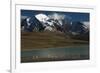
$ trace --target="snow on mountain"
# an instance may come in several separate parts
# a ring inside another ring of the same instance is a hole
[[[63,24],[62,20],[64,20],[64,16],[63,15],[55,14],[48,15],[42,14],[38,14],[34,16],[42,23],[42,25],[46,28],[44,30],[54,31],[54,30],[58,29],[59,31],[58,27],[61,27]]]
[[[83,21],[85,22],[81,22],[85,25],[83,27],[88,30],[90,29],[89,24],[91,24],[87,21]]]
[[[89,22],[83,21],[85,22],[75,21],[72,22],[70,18],[62,14],[54,13],[55,14],[50,14],[48,15],[44,14],[40,13],[42,14],[38,14],[32,17],[22,16],[21,19],[22,21],[20,22],[22,22],[21,25],[24,26],[24,30],[27,31],[25,30],[30,31],[60,31],[66,33],[71,33],[73,35],[78,35],[85,34],[89,32]],[[22,18],[23,19],[25,20],[23,22]]]
[[[70,31],[72,34],[73,35],[78,35],[85,34],[89,32],[89,22],[84,22],[74,21],[76,22],[72,22]]]
[[[56,13],[53,14],[49,15],[48,15],[50,19],[52,19],[56,21],[58,21],[59,24],[58,25],[62,26],[63,24],[62,20],[66,19],[65,18],[65,15]]]
[[[38,14],[34,16],[39,20],[39,21],[45,23],[48,19],[49,21],[49,17],[47,15],[43,14]]]

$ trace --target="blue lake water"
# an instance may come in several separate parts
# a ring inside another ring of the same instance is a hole
[[[46,48],[42,49],[44,48],[40,49],[36,49],[24,51],[21,51],[21,61],[24,62],[35,62],[40,61],[38,62],[43,61],[52,61],[67,60],[80,60],[89,59],[89,46],[88,45],[85,45],[81,46],[74,46],[63,48]]]

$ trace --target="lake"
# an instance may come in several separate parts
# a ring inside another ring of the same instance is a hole
[[[89,60],[89,46],[87,45],[84,45],[80,46],[74,46],[59,48],[45,48],[29,50],[21,51],[21,61],[22,63],[31,62],[38,62],[53,61],[60,61],[67,60],[65,61],[70,60]]]

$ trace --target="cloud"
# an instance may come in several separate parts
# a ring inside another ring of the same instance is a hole
[[[27,16],[21,16],[21,19],[25,19],[29,17]]]
[[[51,19],[57,20],[61,26],[62,25],[63,25],[70,22],[71,21],[71,17],[64,14],[58,13],[54,13],[47,16]]]
[[[50,15],[47,15],[52,19],[58,20],[62,20],[65,19],[65,15],[64,14],[54,13]]]

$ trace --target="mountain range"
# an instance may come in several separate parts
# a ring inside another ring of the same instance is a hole
[[[41,14],[33,15],[32,17],[22,16],[21,17],[21,30],[24,31],[28,32],[37,31],[41,32],[44,31],[48,31],[53,32],[58,31],[66,34],[67,35],[71,36],[73,38],[81,38],[79,39],[83,38],[87,40],[89,40],[89,22],[87,21],[81,22],[83,21],[70,21],[72,20],[68,17],[67,17],[64,15],[59,14],[55,13],[56,14],[49,15]]]

